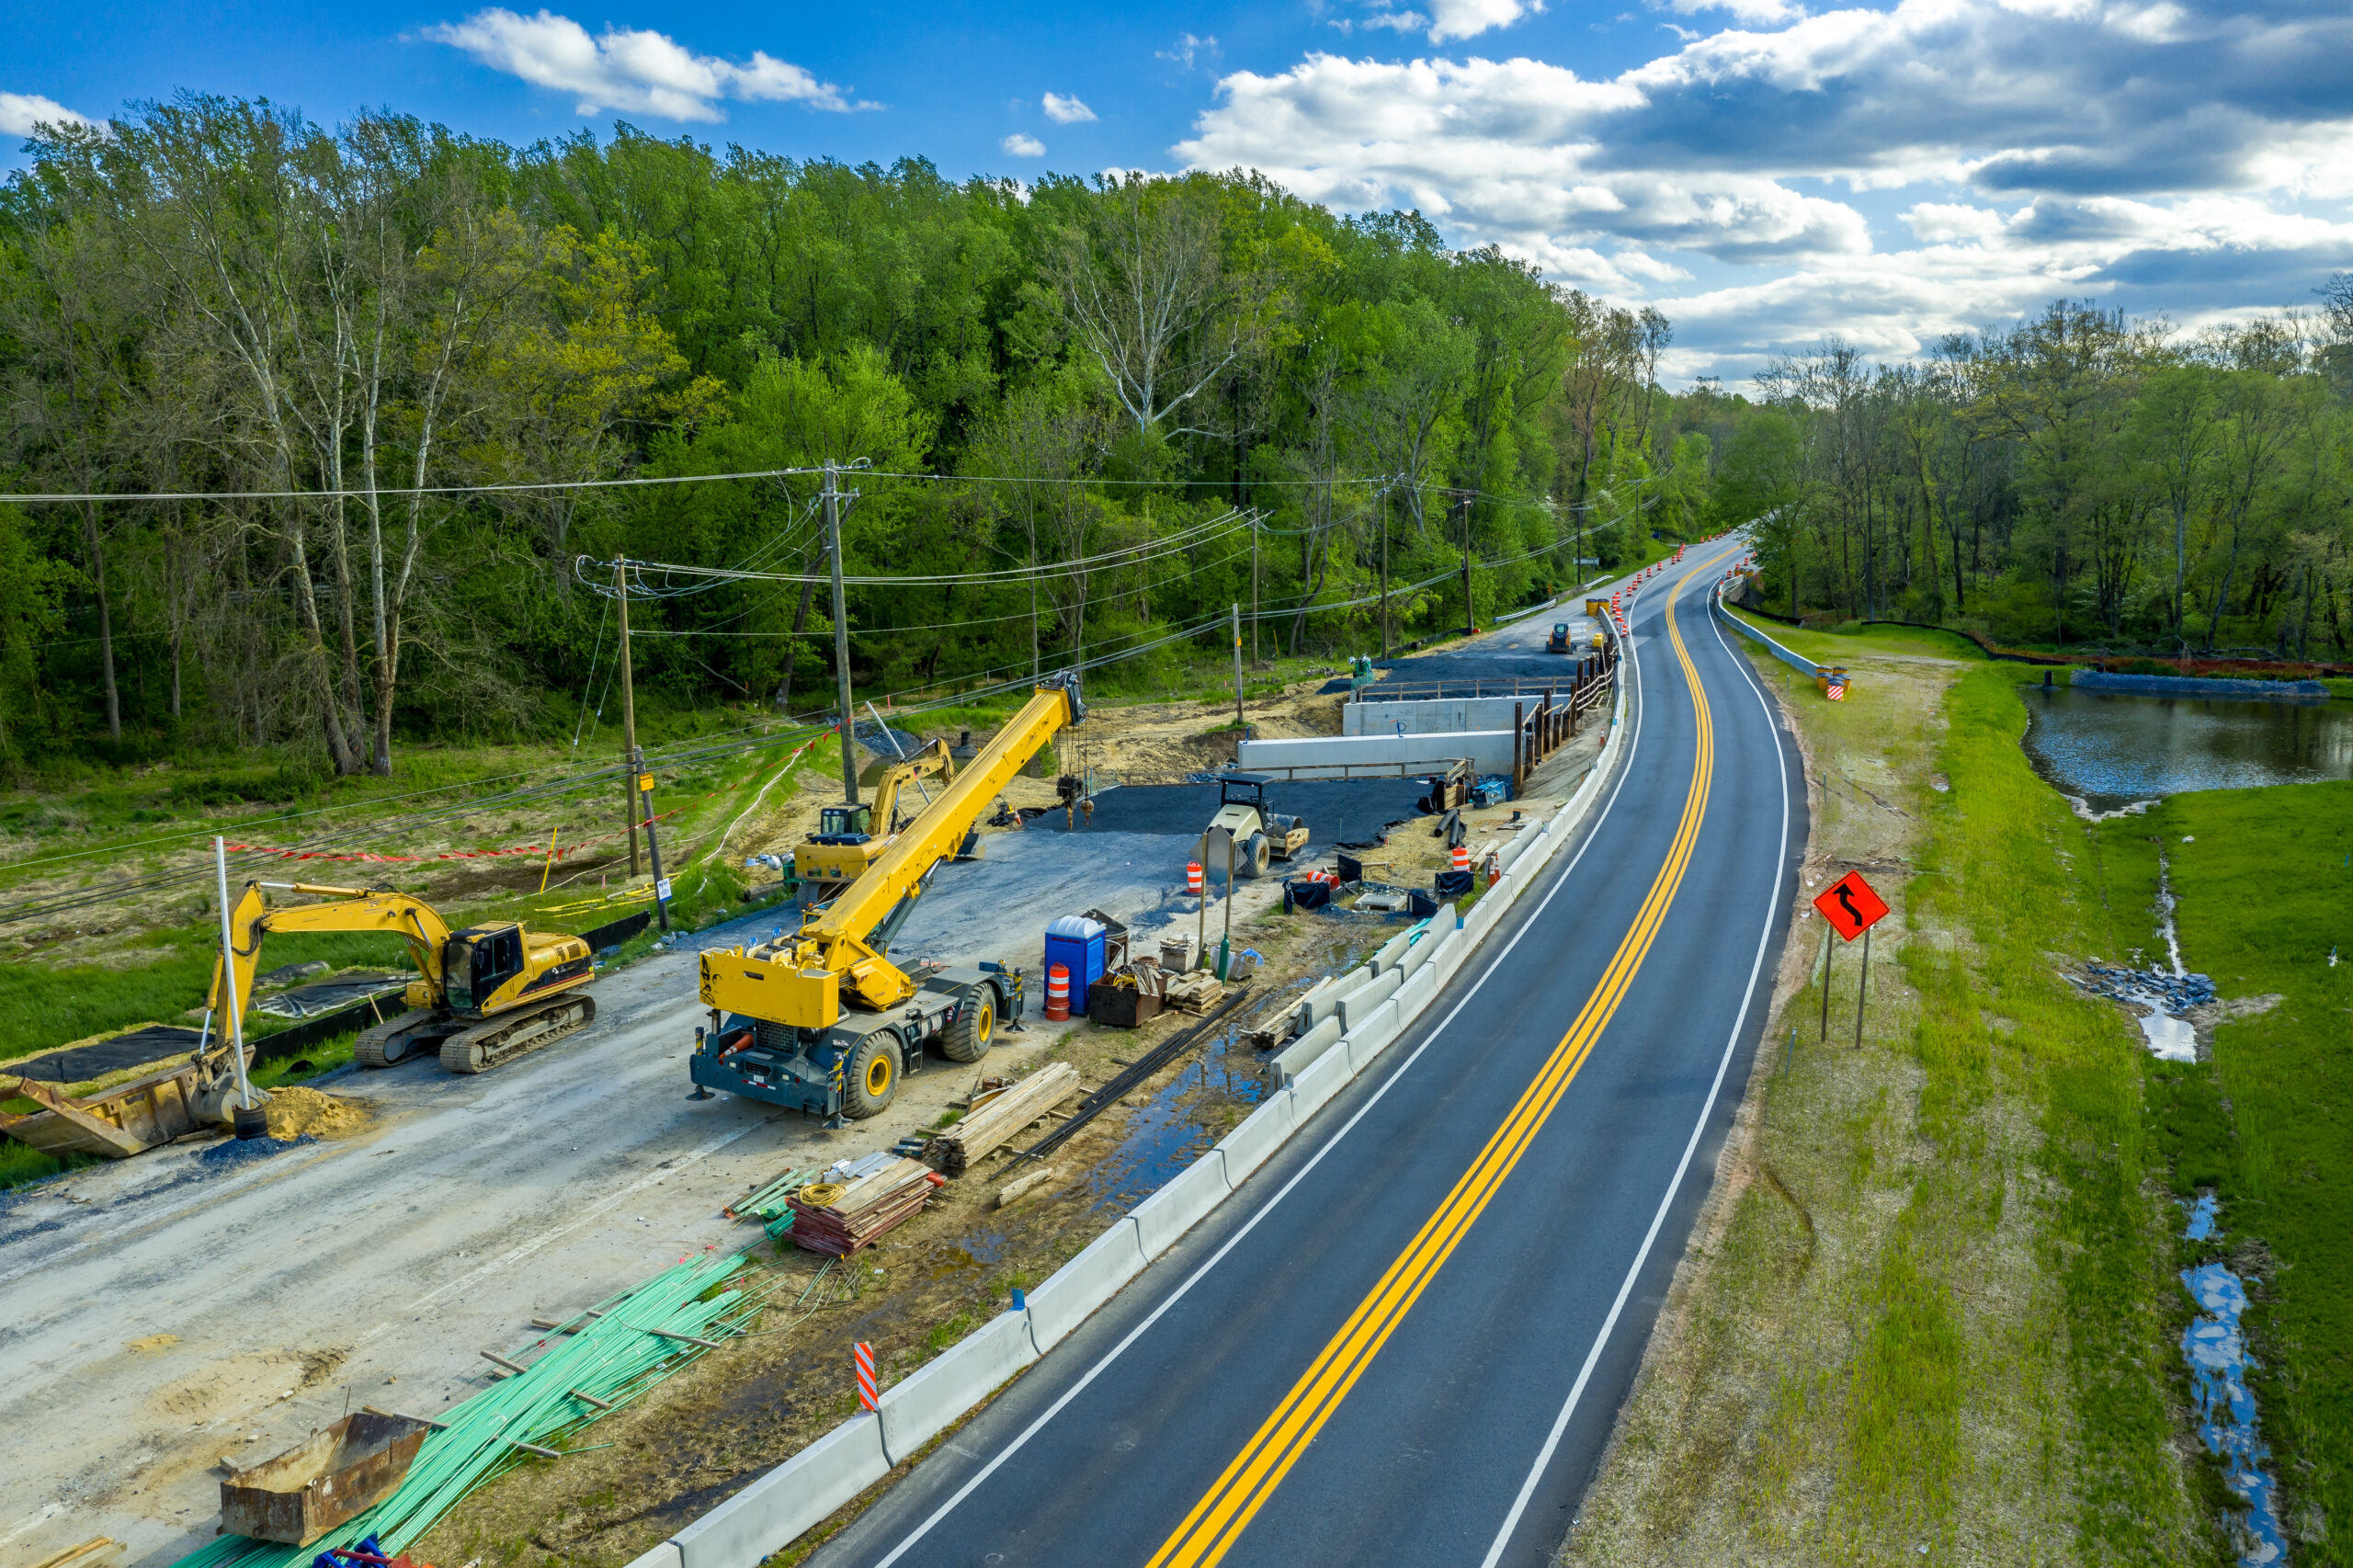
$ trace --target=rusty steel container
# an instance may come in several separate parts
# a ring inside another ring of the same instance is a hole
[[[314,1432],[305,1442],[256,1466],[237,1471],[221,1484],[223,1532],[304,1547],[389,1495],[404,1478],[429,1427],[426,1421],[363,1411]]]

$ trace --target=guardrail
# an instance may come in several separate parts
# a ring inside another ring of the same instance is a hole
[[[1720,583],[1710,594],[1711,608],[1722,621],[1751,639],[1763,644],[1779,658],[1812,678],[1821,675],[1821,666],[1791,651],[1732,612],[1722,604]]]

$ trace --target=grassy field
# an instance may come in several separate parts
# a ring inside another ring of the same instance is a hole
[[[2026,719],[2006,666],[1923,661],[1907,638],[1852,659],[1855,695],[1836,705],[1768,655],[1756,662],[1799,717],[1814,785],[1808,890],[1859,866],[1897,911],[1877,935],[1861,1048],[1854,1046],[1858,948],[1836,954],[1827,1040],[1821,1036],[1820,921],[1795,926],[1758,1070],[1699,1238],[1679,1278],[1608,1462],[1563,1553],[1574,1564],[2028,1563],[2220,1563],[2229,1560],[2199,1468],[2188,1463],[2175,1345],[2189,1304],[2173,1277],[2175,1213],[2143,1116],[2138,1034],[2118,1009],[2076,994],[2056,966],[2109,946],[2091,830],[2029,772],[2017,742]]]
[[[2302,1563],[2353,1563],[2353,961],[2331,965],[2332,951],[2353,957],[2353,784],[2331,783],[2176,795],[2145,813],[2100,824],[2104,879],[2115,949],[2109,958],[2163,957],[2154,905],[2163,853],[2185,967],[2211,974],[2225,1004],[2210,1031],[2211,1061],[2149,1064],[2148,1135],[2161,1175],[2175,1196],[2218,1195],[2222,1236],[2197,1257],[2220,1256],[2248,1281],[2247,1333],[2257,1367],[2251,1376],[2293,1555]]]
[[[1732,614],[1793,652],[1822,664],[1843,664],[1854,658],[1875,655],[1913,655],[1971,663],[1986,662],[1986,656],[1976,643],[1961,633],[1915,627],[1851,623],[1844,629],[1809,630],[1791,627],[1734,609]]]

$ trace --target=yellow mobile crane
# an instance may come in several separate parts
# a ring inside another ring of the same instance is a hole
[[[821,809],[819,832],[809,835],[794,853],[794,874],[803,884],[813,884],[813,897],[828,898],[866,871],[917,813],[901,809],[901,793],[922,778],[938,776],[953,780],[954,770],[946,741],[935,739],[882,772],[871,805],[834,805]]]
[[[419,973],[404,996],[408,1011],[361,1032],[355,1056],[362,1067],[385,1067],[432,1046],[446,1068],[463,1074],[481,1072],[585,1027],[595,1017],[595,1001],[580,990],[595,978],[589,946],[578,936],[530,932],[512,921],[452,931],[436,909],[415,898],[381,887],[370,890],[295,883],[250,881],[231,913],[231,938],[239,1002],[249,998],[263,937],[267,932],[382,931],[406,938]],[[310,895],[332,902],[267,907],[263,890]],[[210,1001],[217,1017],[227,1017],[222,961],[217,960]]]
[[[1000,1018],[1018,1016],[1022,998],[1021,972],[995,961],[910,976],[890,961],[887,948],[937,866],[955,853],[991,801],[1059,730],[1086,717],[1074,670],[1042,682],[1029,703],[861,875],[796,932],[755,946],[701,954],[699,995],[711,1010],[710,1027],[699,1028],[689,1073],[696,1085],[829,1117],[869,1117],[887,1107],[903,1074],[918,1070],[929,1041],[950,1062],[976,1062],[988,1051]]]

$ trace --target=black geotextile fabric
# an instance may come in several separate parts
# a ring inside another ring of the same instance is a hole
[[[9,1074],[43,1082],[62,1084],[85,1083],[108,1074],[193,1051],[201,1035],[198,1029],[155,1024],[107,1040],[51,1052],[5,1070]]]
[[[1341,842],[1371,842],[1385,826],[1420,815],[1418,803],[1427,787],[1416,778],[1374,779],[1275,781],[1267,789],[1269,811],[1302,816],[1311,829],[1310,851],[1327,849]],[[1198,838],[1219,808],[1220,785],[1129,785],[1097,793],[1093,813],[1077,812],[1070,830],[1156,834]],[[1030,826],[1065,831],[1065,813],[1057,808],[1031,820]]]

